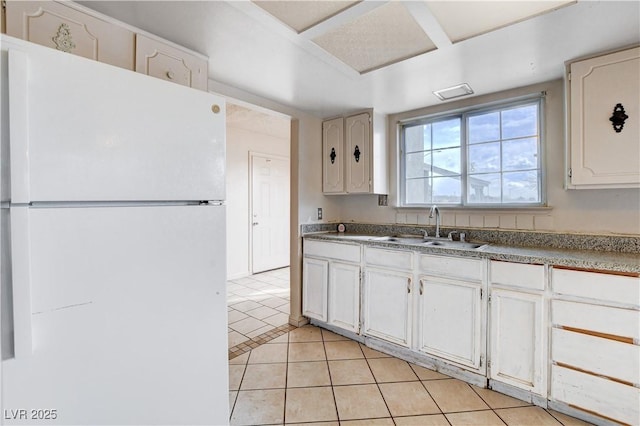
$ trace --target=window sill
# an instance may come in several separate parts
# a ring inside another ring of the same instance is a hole
[[[442,211],[457,212],[491,213],[493,214],[506,213],[541,213],[553,211],[553,206],[499,206],[493,207],[481,206],[454,206],[438,205],[438,209]],[[431,206],[419,207],[415,207],[395,206],[397,212],[402,213],[418,213],[429,212]]]

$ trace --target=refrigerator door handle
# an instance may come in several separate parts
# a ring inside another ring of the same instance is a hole
[[[27,53],[14,49],[8,51],[9,95],[9,107],[11,112],[9,120],[10,144],[11,195],[13,203],[30,203],[29,130],[29,98],[28,94],[29,82],[29,59]]]
[[[11,252],[13,303],[14,341],[15,359],[29,357],[33,351],[32,336],[32,316],[31,295],[30,254],[29,211],[28,207],[11,207],[10,211],[11,229]]]

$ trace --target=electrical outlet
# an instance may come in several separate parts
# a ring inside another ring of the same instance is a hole
[[[320,220],[323,218],[323,210],[322,208],[318,208],[317,211],[317,219]]]

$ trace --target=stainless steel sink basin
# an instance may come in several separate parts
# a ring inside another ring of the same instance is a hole
[[[416,236],[403,235],[401,236],[386,236],[373,238],[372,241],[376,241],[393,242],[401,244],[419,244],[425,241],[424,240],[423,237],[416,235]]]
[[[424,245],[429,246],[448,248],[467,249],[467,250],[474,249],[478,249],[482,248],[487,245],[486,243],[466,242],[447,240],[428,240],[423,243]]]
[[[480,242],[453,241],[445,238],[427,238],[417,235],[399,235],[397,236],[385,236],[372,238],[371,241],[375,241],[388,242],[402,244],[427,246],[458,249],[475,250],[485,247],[488,244]]]

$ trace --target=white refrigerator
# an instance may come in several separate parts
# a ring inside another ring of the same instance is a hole
[[[227,315],[225,277],[225,103],[221,97],[15,39],[1,36],[1,117],[0,172],[1,216],[0,298],[2,329],[1,409],[2,424],[131,424],[227,424],[228,418]]]

